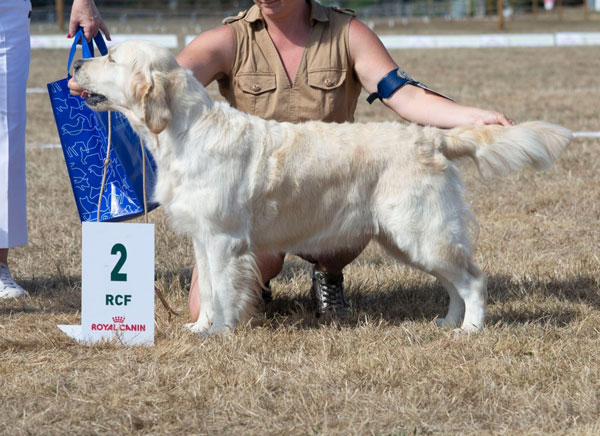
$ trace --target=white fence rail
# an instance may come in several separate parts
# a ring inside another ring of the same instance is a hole
[[[502,47],[541,47],[564,46],[583,46],[600,45],[600,32],[559,32],[555,33],[488,34],[470,35],[383,35],[379,37],[388,49],[414,49],[437,48],[479,48]],[[143,39],[169,48],[176,49],[188,44],[196,35],[187,35],[181,45],[177,34],[166,34],[162,35],[150,34],[118,34],[112,36],[113,41],[108,44],[113,45],[128,39]],[[66,49],[71,47],[73,41],[62,35],[31,35],[31,49]]]

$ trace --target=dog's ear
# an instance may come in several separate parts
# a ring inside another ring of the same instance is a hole
[[[147,94],[144,102],[145,118],[146,125],[153,133],[157,134],[163,131],[172,119],[172,115],[169,105],[169,96],[168,92],[169,88],[168,76],[160,72],[152,72],[152,86]]]
[[[166,74],[161,72],[153,72],[150,77],[142,78],[140,74],[136,79],[134,89],[134,93],[136,100],[140,102],[142,112],[141,117],[148,128],[155,134],[162,132],[173,118],[169,106],[169,97],[168,92],[169,82]]]

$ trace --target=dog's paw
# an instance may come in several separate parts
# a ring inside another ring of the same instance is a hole
[[[200,326],[198,322],[194,323],[188,323],[183,326],[190,331],[192,333],[198,336],[208,336],[210,327],[206,326]]]
[[[224,334],[231,333],[232,329],[225,325],[217,326],[213,324],[198,322],[193,323],[188,323],[183,326],[191,332],[199,337],[207,337],[214,334]]]
[[[434,322],[438,327],[445,328],[453,328],[458,326],[460,322],[446,319],[447,318],[436,318]]]
[[[197,322],[185,324],[185,327],[193,333],[200,336],[205,336],[209,335],[211,330],[212,324],[207,317],[201,314]]]
[[[458,334],[468,334],[477,333],[481,332],[482,328],[482,327],[475,326],[474,324],[467,324],[463,323],[463,325],[459,328],[454,329],[453,331]]]

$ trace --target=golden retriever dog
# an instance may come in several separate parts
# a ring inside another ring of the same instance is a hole
[[[315,256],[361,247],[374,238],[393,258],[436,276],[449,294],[449,308],[445,318],[436,319],[441,326],[459,326],[467,332],[483,328],[487,298],[486,277],[474,263],[467,225],[474,220],[463,198],[463,185],[453,160],[471,158],[483,176],[499,176],[528,167],[548,169],[573,138],[569,129],[534,120],[512,127],[488,126],[467,126],[448,130],[397,123],[281,123],[240,112],[224,102],[214,102],[189,70],[181,68],[167,49],[141,41],[127,41],[111,49],[107,56],[76,61],[74,75],[91,109],[121,111],[151,150],[159,169],[154,198],[162,204],[175,229],[192,237],[198,269],[201,312],[197,322],[187,325],[196,333],[225,332],[250,319],[260,301],[260,279],[253,252],[300,253]]]

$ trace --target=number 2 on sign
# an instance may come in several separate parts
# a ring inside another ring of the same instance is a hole
[[[111,273],[111,281],[127,281],[127,274],[120,271],[124,264],[127,258],[127,251],[125,246],[121,243],[117,243],[112,247],[111,252],[112,255],[121,254],[116,264]]]

